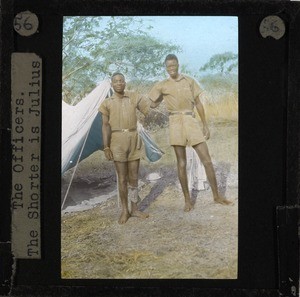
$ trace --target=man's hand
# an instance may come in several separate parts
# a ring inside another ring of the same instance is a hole
[[[113,156],[112,152],[109,147],[107,147],[103,150],[105,154],[105,157],[109,160],[113,160]]]
[[[203,134],[204,136],[206,141],[209,140],[210,136],[210,132],[208,127],[209,126],[205,125],[203,127]]]

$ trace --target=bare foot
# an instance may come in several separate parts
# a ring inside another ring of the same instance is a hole
[[[185,202],[184,212],[188,212],[192,210],[193,208],[193,206],[191,202]]]
[[[131,201],[131,216],[140,218],[144,219],[149,217],[149,214],[147,213],[142,212],[138,210],[138,204],[134,202]]]
[[[127,212],[122,212],[119,218],[118,223],[120,224],[122,224],[126,223],[130,216],[131,215]]]
[[[221,196],[217,196],[219,197],[214,198],[215,203],[218,203],[224,205],[229,205],[233,203],[233,202],[230,201]]]
[[[131,212],[131,216],[134,217],[136,217],[144,219],[149,217],[149,214],[147,213],[142,212],[138,210],[134,210]]]

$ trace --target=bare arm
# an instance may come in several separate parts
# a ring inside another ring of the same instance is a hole
[[[208,127],[207,124],[206,120],[204,107],[200,99],[201,93],[195,100],[195,106],[198,113],[203,124],[203,132],[204,136],[206,139],[207,141],[210,137],[210,132]]]
[[[157,83],[153,86],[148,95],[148,97],[151,103],[150,106],[151,108],[155,108],[161,103],[163,99],[162,85],[161,81],[160,83]]]
[[[113,160],[113,156],[111,151],[110,149],[111,131],[111,127],[109,123],[109,116],[102,114],[102,133],[103,137],[104,151],[105,155],[108,160]]]

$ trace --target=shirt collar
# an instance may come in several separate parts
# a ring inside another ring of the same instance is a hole
[[[113,95],[112,94],[111,99],[120,99],[119,96],[118,98],[114,92]],[[125,91],[124,94],[123,98],[126,97],[128,97],[129,99],[128,91]]]
[[[179,74],[179,77],[175,80],[170,77],[169,76],[168,80],[177,82],[183,79],[186,79],[186,76],[183,74]]]

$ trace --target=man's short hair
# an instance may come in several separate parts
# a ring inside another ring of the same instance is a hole
[[[111,77],[111,82],[115,76],[119,75],[123,76],[123,77],[125,81],[125,77],[124,74],[123,74],[120,72],[117,72],[113,73]]]
[[[165,59],[164,63],[166,64],[167,61],[172,60],[176,60],[178,64],[178,59],[176,55],[174,54],[168,54]]]

